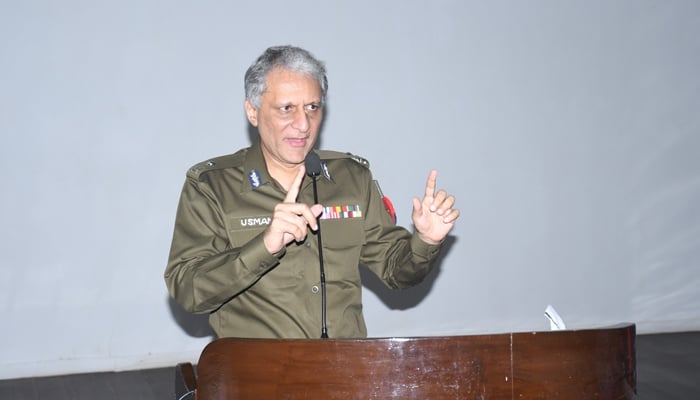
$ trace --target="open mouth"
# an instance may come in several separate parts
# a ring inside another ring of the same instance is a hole
[[[290,138],[286,139],[289,144],[293,147],[303,147],[307,144],[308,138],[309,137],[304,137],[302,138]]]

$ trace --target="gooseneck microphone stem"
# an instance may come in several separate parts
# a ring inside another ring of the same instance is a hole
[[[322,308],[321,313],[321,338],[328,338],[326,322],[326,280],[324,267],[323,254],[322,236],[321,232],[320,215],[317,218],[317,238],[319,259],[321,294],[321,303]],[[314,204],[319,204],[318,198],[317,181],[317,176],[321,175],[322,165],[319,155],[312,151],[307,154],[305,161],[306,174],[312,178],[313,186]]]
[[[322,239],[320,222],[320,218],[317,218],[317,223],[318,227],[317,234],[317,240],[319,252],[320,279],[322,308],[321,315],[321,338],[328,338],[326,322],[326,282],[324,266],[322,246]],[[318,200],[317,181],[316,176],[312,176],[313,182],[314,204],[319,204]]]

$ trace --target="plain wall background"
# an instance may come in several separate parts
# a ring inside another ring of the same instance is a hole
[[[68,1],[32,0],[19,2],[0,1],[0,177],[2,185],[0,200],[0,378],[165,366],[195,360],[210,338],[205,317],[188,315],[169,301],[163,278],[179,192],[189,165],[251,144],[243,109],[243,71],[269,45],[294,44],[307,48],[328,64],[330,87],[321,148],[353,152],[369,159],[376,178],[397,207],[399,223],[410,228],[411,196],[421,195],[429,169],[439,169],[438,184],[456,195],[462,214],[437,269],[422,286],[393,293],[365,273],[365,309],[370,337],[485,333],[550,329],[542,311],[552,303],[571,329],[597,327],[625,321],[637,323],[639,333],[700,330],[700,3],[694,1],[370,1],[336,2],[314,1]]]

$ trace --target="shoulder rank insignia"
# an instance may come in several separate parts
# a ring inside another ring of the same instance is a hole
[[[190,173],[191,172],[195,174],[198,174],[216,165],[215,161],[210,160],[205,162],[197,164],[190,169]]]
[[[353,154],[348,152],[349,153],[346,153],[349,157],[358,163],[368,168],[370,167],[370,164],[368,160],[364,158]]]

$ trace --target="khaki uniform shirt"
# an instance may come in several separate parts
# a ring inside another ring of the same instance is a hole
[[[268,174],[259,144],[233,154],[196,165],[189,171],[182,191],[165,278],[171,296],[189,312],[210,313],[210,324],[218,337],[319,338],[321,331],[321,298],[317,235],[309,229],[307,238],[301,243],[293,242],[277,254],[270,254],[263,245],[263,233],[271,219],[274,206],[284,200],[287,192]],[[430,262],[438,255],[439,246],[431,246],[395,224],[383,205],[379,189],[372,178],[367,161],[337,152],[319,151],[324,167],[317,181],[319,203],[326,207],[320,221],[327,294],[327,327],[329,338],[359,338],[367,336],[362,310],[359,263],[364,264],[391,288],[403,288],[418,284],[431,270]],[[312,179],[305,176],[297,202],[314,205]]]

